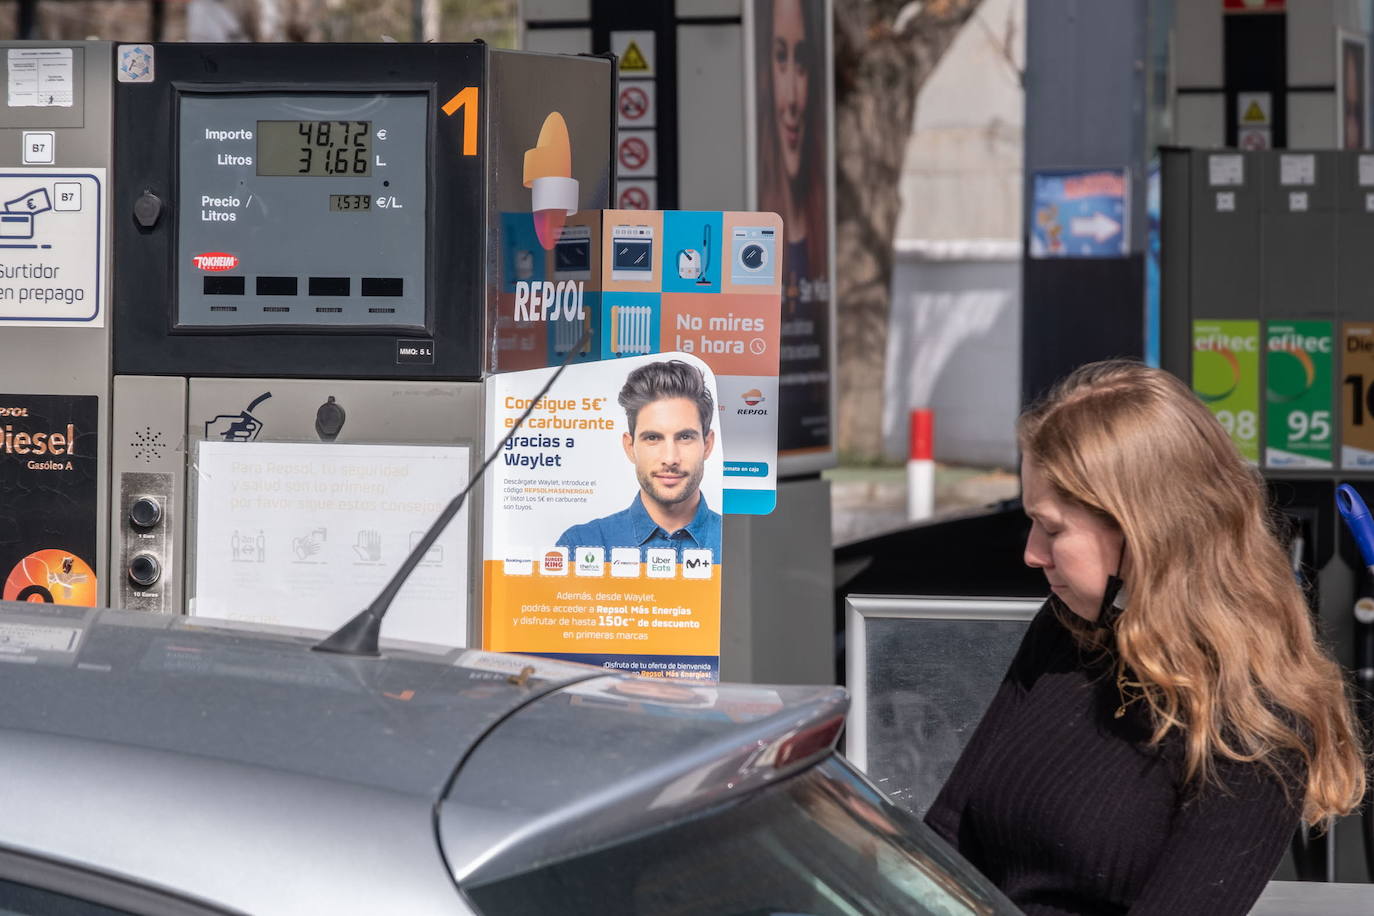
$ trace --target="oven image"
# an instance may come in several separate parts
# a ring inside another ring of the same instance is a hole
[[[773,285],[776,281],[776,234],[772,227],[746,227],[736,227],[732,232],[731,251],[731,281],[736,284],[759,285]]]
[[[612,279],[622,281],[648,282],[652,280],[653,266],[653,227],[646,225],[624,225],[614,227],[612,235]]]
[[[554,248],[554,278],[560,280],[589,280],[591,276],[591,227],[584,225],[563,227]]]

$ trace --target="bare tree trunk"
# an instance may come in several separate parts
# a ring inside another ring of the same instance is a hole
[[[903,3],[899,0],[867,0],[835,4],[836,192],[836,290],[838,306],[838,447],[843,454],[863,461],[882,455],[882,405],[895,228],[901,204],[898,189],[903,161],[913,122],[917,94],[980,0],[932,0]]]

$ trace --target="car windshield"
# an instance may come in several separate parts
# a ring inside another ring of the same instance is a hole
[[[837,758],[733,804],[717,808],[693,819],[583,855],[465,890],[483,913],[556,912],[568,914],[639,913],[669,916],[869,916],[899,912],[935,916],[967,916],[1017,913],[1013,905],[923,826],[895,808]]]

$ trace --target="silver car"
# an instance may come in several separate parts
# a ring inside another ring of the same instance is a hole
[[[0,740],[0,913],[129,913],[592,914],[1012,914],[1014,906],[930,832],[889,802],[833,750],[848,706],[843,690],[634,680],[544,659],[389,643],[379,660],[311,652],[315,636],[287,631],[254,631],[210,621],[29,604],[2,604],[0,613]]]

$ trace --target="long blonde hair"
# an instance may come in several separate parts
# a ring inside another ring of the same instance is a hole
[[[1153,716],[1155,745],[1176,729],[1183,740],[1186,780],[1216,781],[1216,758],[1261,762],[1291,785],[1295,761],[1305,764],[1304,820],[1311,825],[1355,809],[1365,790],[1365,758],[1344,672],[1316,640],[1311,614],[1271,525],[1262,477],[1243,460],[1218,422],[1178,378],[1166,372],[1124,360],[1081,366],[1021,417],[1018,430],[1023,457],[1033,460],[1059,495],[1107,518],[1123,531],[1126,547],[1122,573],[1130,599],[1113,626],[1118,672],[1137,684]],[[1094,641],[1089,628],[1075,628],[1080,640]]]

